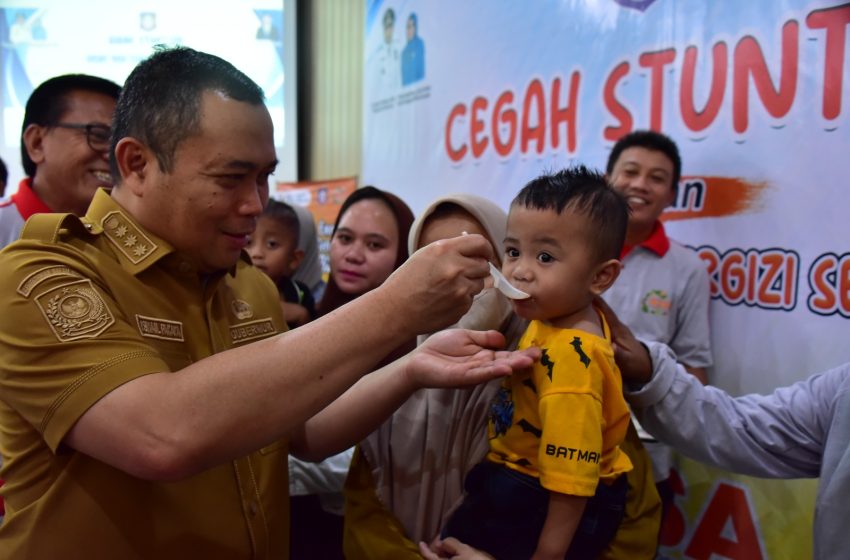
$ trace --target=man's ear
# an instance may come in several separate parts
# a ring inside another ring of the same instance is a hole
[[[37,124],[30,124],[25,129],[22,136],[25,148],[30,159],[37,165],[43,163],[45,159],[44,151],[43,140],[48,128]]]
[[[292,253],[289,264],[290,272],[289,270],[289,275],[292,275],[300,266],[303,261],[305,254],[303,250],[299,249],[295,249]]]
[[[611,259],[599,265],[596,269],[591,285],[591,291],[598,296],[605,292],[615,281],[619,275],[622,267],[621,262],[616,259]]]
[[[129,187],[136,195],[142,196],[141,188],[146,176],[150,173],[152,165],[158,165],[156,159],[146,146],[133,137],[125,137],[118,142],[115,148],[115,155],[120,177],[120,185]]]

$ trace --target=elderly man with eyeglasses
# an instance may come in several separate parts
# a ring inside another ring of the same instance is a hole
[[[37,87],[27,101],[21,136],[21,152],[23,168],[27,176],[20,182],[17,192],[0,201],[0,249],[17,240],[27,219],[34,214],[51,212],[84,215],[98,187],[112,185],[108,157],[112,118],[121,87],[103,78],[80,74],[53,77]],[[0,495],[0,522],[4,515],[3,499]]]
[[[80,74],[53,77],[37,87],[27,101],[21,136],[21,152],[23,168],[27,176],[20,183],[17,192],[0,202],[0,249],[17,239],[26,220],[33,214],[53,212],[83,215],[98,187],[112,185],[108,157],[112,118],[121,87],[103,78]]]

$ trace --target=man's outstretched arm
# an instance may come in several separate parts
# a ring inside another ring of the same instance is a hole
[[[279,336],[216,354],[176,372],[154,373],[133,379],[111,391],[88,409],[63,439],[64,444],[142,479],[177,480],[246,454],[291,434],[355,383],[391,349],[422,332],[435,331],[457,320],[466,310],[488,274],[487,261],[493,254],[485,238],[471,235],[431,244],[415,254],[381,286],[322,318]]]
[[[819,476],[826,434],[830,426],[835,404],[848,389],[844,382],[850,373],[850,363],[788,387],[780,388],[770,395],[747,395],[735,398],[715,387],[704,386],[678,363],[672,351],[664,344],[648,342],[644,345],[621,323],[607,306],[603,306],[615,342],[615,357],[623,375],[626,396],[644,428],[658,438],[688,456],[724,469],[754,476],[783,478]]]

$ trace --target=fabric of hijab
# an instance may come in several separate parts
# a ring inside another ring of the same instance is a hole
[[[322,277],[322,270],[319,252],[317,227],[313,216],[309,209],[303,206],[293,204],[292,206],[298,216],[299,224],[299,240],[297,248],[304,252],[304,258],[292,278],[303,283],[310,289],[317,301],[321,294],[324,283]]]
[[[467,389],[423,389],[416,392],[381,426],[360,444],[360,452],[368,464],[379,500],[402,524],[406,537],[415,542],[422,540],[428,542],[437,535],[444,521],[462,499],[464,478],[468,470],[483,459],[487,451],[486,422],[489,406],[500,384],[500,379]],[[453,194],[435,200],[416,221],[411,230],[408,249],[412,252],[417,248],[425,221],[441,204],[453,204],[469,213],[481,224],[494,248],[494,253],[501,259],[507,218],[503,210],[488,200],[470,194]],[[509,301],[498,290],[487,288],[474,298],[472,306],[456,326],[478,330],[497,329],[505,335],[510,348],[515,348],[526,326],[513,312]]]

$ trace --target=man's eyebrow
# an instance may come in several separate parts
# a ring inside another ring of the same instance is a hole
[[[649,170],[651,172],[662,172],[666,174],[672,174],[664,167],[650,167]],[[630,165],[641,166],[640,162],[636,160],[625,160],[623,165]]]
[[[246,160],[244,160],[211,161],[208,167],[225,169],[248,170],[253,170],[259,168],[270,168],[273,170],[277,167],[278,163],[277,158],[264,166],[261,166],[254,162]]]

